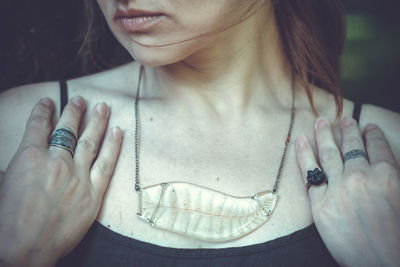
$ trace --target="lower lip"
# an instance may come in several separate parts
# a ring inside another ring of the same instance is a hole
[[[121,27],[127,32],[132,33],[137,32],[141,32],[145,31],[149,29],[157,23],[164,16],[160,15],[155,15],[157,16],[151,16],[131,17],[125,17],[117,19],[118,22]]]

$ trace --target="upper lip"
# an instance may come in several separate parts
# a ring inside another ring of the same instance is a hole
[[[119,9],[118,8],[114,16],[114,20],[125,17],[131,17],[150,16],[155,16],[162,15],[161,13],[157,12],[148,11],[144,10],[134,9],[129,9],[124,11]]]

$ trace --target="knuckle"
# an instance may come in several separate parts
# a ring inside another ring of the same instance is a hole
[[[112,171],[112,167],[113,167],[111,163],[106,161],[104,161],[99,164],[99,171],[100,175],[107,175]]]
[[[81,109],[77,106],[73,104],[70,103],[66,105],[64,109],[64,112],[75,114],[79,114],[81,113]]]
[[[30,124],[36,127],[44,128],[46,129],[50,129],[51,127],[51,125],[50,118],[45,116],[35,116],[30,120]]]
[[[348,128],[356,125],[357,123],[355,119],[354,118],[346,117],[342,119],[342,124],[344,124],[344,128]]]
[[[380,162],[373,165],[375,175],[374,179],[379,185],[375,187],[386,197],[389,199],[397,199],[398,193],[400,188],[399,177],[399,172],[395,166],[388,162]]]
[[[321,153],[320,158],[321,162],[325,163],[331,161],[333,159],[334,159],[339,156],[340,153],[339,153],[338,149],[337,149],[333,147],[325,147],[321,149]]]
[[[394,166],[389,162],[385,161],[383,161],[376,163],[373,167],[381,176],[386,177],[394,177],[398,175],[396,167]]]
[[[368,152],[374,151],[375,153],[384,151],[389,148],[388,147],[387,141],[381,136],[373,136],[375,137],[367,138],[366,139],[366,148]]]
[[[55,157],[48,161],[49,171],[50,178],[51,177],[56,178],[60,178],[63,176],[69,175],[70,171],[69,161],[62,157]],[[76,179],[71,179],[74,180]]]
[[[371,135],[368,137],[369,141],[371,141],[377,143],[385,143],[386,141],[386,140],[383,136],[379,134],[374,134],[376,135]]]
[[[350,137],[344,140],[342,147],[343,151],[347,152],[352,150],[356,148],[362,148],[363,146],[363,144],[360,138],[356,137],[352,136],[354,137]]]
[[[79,139],[78,143],[78,147],[87,153],[92,156],[96,155],[97,151],[97,144],[93,140],[86,138],[82,139]]]
[[[365,136],[365,137],[371,141],[375,141],[380,142],[385,141],[384,135],[383,134],[381,130],[377,127],[374,127],[366,131]]]
[[[375,124],[371,123],[367,124],[364,128],[364,130],[363,130],[365,134],[369,133],[370,132],[374,132],[379,131],[379,126]]]
[[[93,210],[93,209],[96,205],[96,203],[93,198],[91,194],[85,194],[82,197],[81,201],[80,199],[80,205],[82,210]]]
[[[353,192],[358,190],[361,188],[366,186],[367,179],[367,175],[364,171],[360,170],[353,172],[345,179],[346,185],[347,188]]]
[[[31,146],[27,146],[21,149],[20,154],[19,154],[22,159],[22,160],[26,161],[37,160],[40,158],[41,158],[42,152],[41,148],[39,146],[33,145],[29,145]]]
[[[345,133],[348,133],[352,131],[356,130],[356,126],[358,125],[356,120],[355,119],[346,117],[347,118],[343,118],[341,122],[342,127],[342,131]]]
[[[46,105],[42,103],[38,103],[34,110],[34,113],[39,113],[50,114],[52,110],[51,110],[50,106]]]
[[[67,177],[70,178],[68,182],[69,191],[78,196],[78,195],[82,193],[81,189],[81,185],[83,184],[81,179],[77,179],[76,177]]]

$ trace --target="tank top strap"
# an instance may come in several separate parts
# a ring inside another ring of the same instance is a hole
[[[68,101],[68,91],[67,82],[64,80],[59,80],[60,90],[60,117],[62,113],[62,112]]]
[[[358,124],[359,122],[361,107],[361,103],[360,103],[356,101],[354,101],[353,117],[357,122]]]

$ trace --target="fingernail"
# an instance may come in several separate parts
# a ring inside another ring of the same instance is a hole
[[[349,126],[353,123],[353,120],[351,118],[347,117],[346,117],[342,119],[341,127],[343,128]]]
[[[122,139],[122,129],[121,131],[120,127],[116,126],[118,127],[114,127],[112,130],[112,134],[113,138],[118,139]]]
[[[108,115],[107,106],[105,103],[99,103],[101,104],[97,104],[97,111],[102,115]]]
[[[328,124],[327,118],[326,120],[324,117],[323,117],[318,117],[315,124],[315,129],[329,125]]]
[[[83,106],[84,102],[83,98],[79,96],[76,96],[72,98],[72,102],[76,105],[80,107]]]
[[[368,131],[378,128],[378,126],[376,124],[370,123],[366,126],[365,125],[364,131]]]
[[[41,104],[48,106],[52,106],[53,103],[51,99],[46,97],[47,98],[42,98],[40,101]]]
[[[296,148],[301,148],[305,146],[305,137],[302,135],[301,135],[297,137],[296,142]]]

